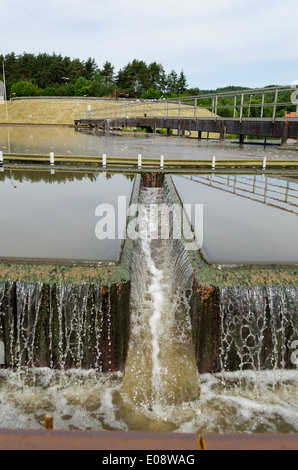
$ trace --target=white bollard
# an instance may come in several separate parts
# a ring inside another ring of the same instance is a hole
[[[103,154],[102,157],[102,165],[105,169],[106,168],[107,158],[106,159],[106,154]]]
[[[216,158],[217,157],[213,156],[212,161],[212,167],[214,170],[216,163]]]
[[[142,165],[142,155],[138,155],[138,168],[141,169]]]
[[[265,170],[266,168],[266,157],[264,157],[263,160],[262,168]]]
[[[53,165],[54,165],[55,160],[54,157],[54,152],[50,152],[50,164]]]
[[[164,156],[161,156],[160,159],[160,168],[163,169],[164,167]]]
[[[0,151],[0,166],[4,165],[3,164],[3,153],[4,152]]]

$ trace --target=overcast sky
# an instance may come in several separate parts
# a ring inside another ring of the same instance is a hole
[[[161,63],[167,72],[184,70],[189,87],[208,89],[231,85],[258,87],[274,84],[287,85],[298,79],[298,41],[297,34],[298,4],[297,0],[152,0],[14,0],[6,1],[2,0],[0,34],[0,53],[5,54],[11,52],[18,54],[29,52],[36,54],[42,52],[59,54],[83,60],[93,57],[100,68],[106,60],[112,62],[116,71],[134,59],[143,60],[147,63],[155,61]]]

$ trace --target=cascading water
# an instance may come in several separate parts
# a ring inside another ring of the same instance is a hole
[[[47,366],[61,370],[72,368],[81,368],[92,367],[100,372],[109,370],[109,364],[111,360],[110,315],[110,291],[107,292],[107,305],[105,323],[103,319],[103,297],[100,286],[61,284],[50,284],[6,281],[0,283],[0,337],[5,341],[5,362],[7,366],[18,368]],[[105,352],[105,366],[103,369],[103,347]],[[102,334],[105,327],[105,335]]]
[[[221,361],[223,370],[245,370],[250,369],[256,371],[277,369],[294,368],[295,366],[292,356],[293,352],[293,344],[298,338],[298,287],[267,286],[265,287],[221,287],[220,292],[220,314],[222,335],[221,340]]]
[[[181,237],[173,237],[173,231],[177,230],[177,221],[174,213],[170,209],[166,212],[170,217],[163,218],[160,225],[161,208],[171,209],[166,187],[157,188],[142,187],[140,195],[139,234],[136,243],[131,289],[131,331],[129,347],[124,376],[123,389],[127,399],[134,404],[155,411],[164,405],[176,404],[198,399],[199,395],[199,380],[192,341],[189,313],[189,298],[192,292],[192,269]]]

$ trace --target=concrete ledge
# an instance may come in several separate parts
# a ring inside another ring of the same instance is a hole
[[[216,172],[218,170],[222,171],[226,170],[230,171],[236,169],[240,170],[263,171],[273,171],[286,169],[297,170],[298,166],[298,160],[291,160],[271,159],[266,160],[266,170],[263,169],[263,159],[249,159],[245,158],[239,159],[216,159],[216,167],[212,168],[212,158],[206,159],[184,159],[164,158],[163,163],[163,168],[161,168],[160,156],[155,158],[142,158],[142,167],[143,171],[158,171],[164,173],[170,173],[174,170],[200,170]],[[31,164],[31,169],[34,164],[49,165],[49,169],[59,170],[63,164],[63,169],[70,169],[68,165],[75,165],[75,169],[88,167],[92,170],[102,170],[102,156],[59,155],[54,155],[55,165],[50,166],[50,156],[46,154],[35,155],[16,153],[7,153],[3,152],[3,163],[10,164],[14,163]],[[116,168],[124,170],[128,168],[132,171],[140,173],[138,161],[138,157],[115,157],[107,156],[105,170],[113,170]]]

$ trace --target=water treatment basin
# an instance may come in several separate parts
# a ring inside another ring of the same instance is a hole
[[[97,207],[106,204],[115,211],[115,220],[122,219],[121,226],[126,223],[126,211],[130,200],[134,179],[133,175],[114,174],[102,172],[71,171],[60,169],[46,169],[42,170],[26,169],[13,169],[4,167],[0,173],[0,190],[1,204],[0,213],[1,221],[0,236],[1,240],[0,249],[0,258],[19,259],[77,260],[81,262],[118,261],[122,240],[122,233],[117,233],[117,225],[115,236],[99,239],[96,233],[96,225],[100,219],[96,213]],[[118,213],[118,196],[121,196],[122,214]]]
[[[172,179],[183,204],[190,204],[194,223],[194,209],[196,205],[203,205],[203,227],[198,227],[203,240],[203,250],[209,261],[215,264],[296,264],[298,260],[297,235],[298,231],[298,179],[293,176],[266,175],[259,172],[252,174],[211,174],[173,175]]]

